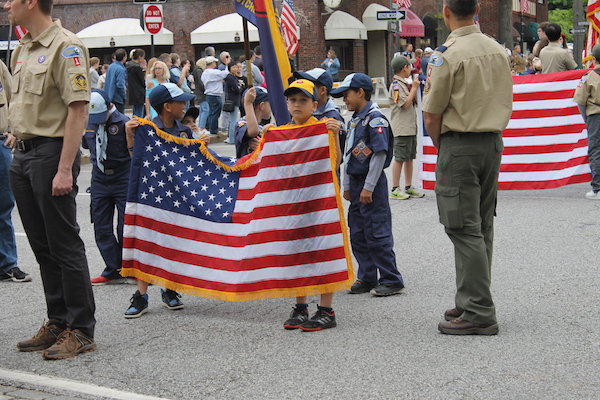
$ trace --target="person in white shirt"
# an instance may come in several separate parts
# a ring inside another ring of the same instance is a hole
[[[223,81],[229,74],[228,68],[221,70],[217,69],[217,59],[211,55],[206,58],[207,69],[202,73],[201,79],[205,87],[206,100],[209,106],[209,112],[206,129],[208,129],[211,134],[218,134],[218,121],[222,108]]]

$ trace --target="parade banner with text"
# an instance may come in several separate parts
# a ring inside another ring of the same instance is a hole
[[[273,128],[265,134],[259,147],[254,153],[241,159],[220,157],[196,140],[182,139],[158,130],[152,123],[142,120],[144,125],[137,127],[125,219],[122,276],[131,276],[181,292],[228,301],[244,301],[266,298],[302,296],[339,291],[349,287],[354,278],[343,207],[335,172],[335,143],[324,122],[296,127]]]

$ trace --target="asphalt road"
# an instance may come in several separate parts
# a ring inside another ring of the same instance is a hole
[[[18,341],[33,336],[45,318],[45,306],[38,268],[15,210],[14,219],[21,268],[33,275],[33,283],[0,282],[0,297],[5,305],[0,314],[0,366],[6,369],[68,379],[136,393],[172,399],[335,399],[375,398],[390,399],[597,399],[600,383],[599,290],[600,202],[584,199],[590,185],[583,184],[542,191],[507,191],[499,193],[492,286],[501,332],[493,337],[459,337],[439,334],[436,326],[446,308],[453,306],[454,286],[453,249],[438,220],[434,192],[426,191],[426,198],[392,202],[395,248],[399,268],[408,287],[403,294],[386,298],[338,293],[333,300],[339,327],[316,333],[283,330],[282,325],[294,304],[293,298],[231,303],[184,295],[185,310],[170,311],[160,305],[159,287],[150,287],[150,311],[140,319],[127,320],[122,316],[136,287],[128,285],[95,287],[98,351],[66,360],[45,362],[39,353],[21,353],[14,347]],[[85,165],[79,179],[78,213],[92,278],[103,270],[103,262],[95,245],[89,217],[89,196],[84,194],[90,178],[91,165]],[[211,146],[221,153],[233,152],[233,146],[217,144]],[[316,309],[317,297],[310,297],[311,312]]]

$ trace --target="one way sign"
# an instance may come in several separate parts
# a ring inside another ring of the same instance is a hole
[[[399,10],[395,11],[377,11],[377,17],[376,15],[377,20],[383,21],[388,20],[394,20],[399,21],[406,20],[406,12],[403,10]]]

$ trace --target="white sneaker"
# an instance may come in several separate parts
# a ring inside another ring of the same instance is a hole
[[[390,197],[392,199],[405,200],[410,198],[410,196],[406,193],[398,188],[395,189],[395,190],[391,192]]]
[[[596,200],[600,200],[600,191],[596,192],[595,193],[592,189],[590,192],[586,193],[586,198],[589,199]]]

